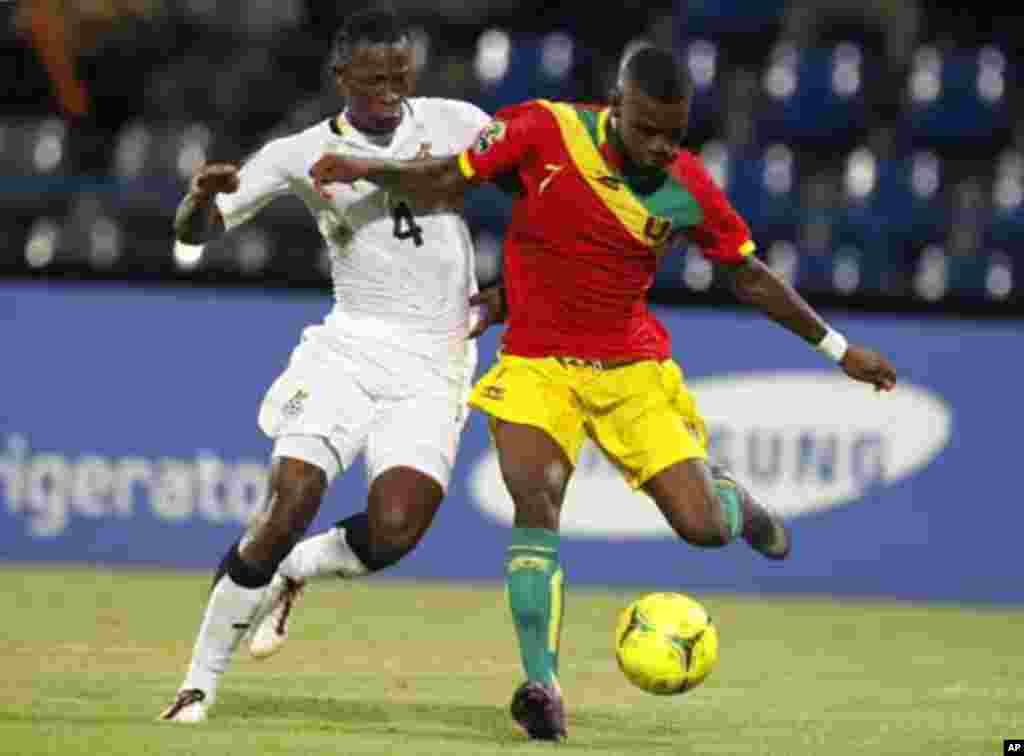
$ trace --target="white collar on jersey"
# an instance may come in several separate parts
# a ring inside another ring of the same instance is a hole
[[[387,141],[379,139],[360,131],[348,120],[344,111],[333,118],[328,123],[331,132],[344,143],[363,149],[390,153],[398,146],[404,143],[414,134],[423,130],[423,126],[411,101],[407,99],[402,101],[406,112],[398,126]]]

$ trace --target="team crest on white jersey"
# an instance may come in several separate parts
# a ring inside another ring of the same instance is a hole
[[[507,129],[505,122],[498,120],[494,120],[483,129],[477,138],[473,150],[478,154],[482,154],[489,150],[495,143],[504,139]]]

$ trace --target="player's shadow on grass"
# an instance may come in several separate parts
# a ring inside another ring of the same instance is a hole
[[[347,733],[367,732],[391,734],[398,738],[443,738],[467,743],[514,744],[527,742],[525,736],[514,724],[506,707],[489,705],[430,704],[380,700],[360,701],[312,696],[280,696],[252,694],[238,691],[217,705],[216,720],[237,717],[255,725],[273,726],[274,720],[305,720],[313,728],[328,723]],[[660,724],[657,737],[646,741],[634,732],[621,733],[614,719],[595,712],[575,712],[569,717],[570,737],[567,745],[593,746],[625,753],[643,749],[662,753],[669,744],[665,738],[671,738],[671,752],[679,756],[693,752],[685,745],[686,727]],[[571,730],[574,726],[591,732],[574,741]]]
[[[339,729],[347,731],[368,731],[406,736],[444,737],[471,742],[489,742],[519,739],[506,709],[502,707],[478,705],[430,704],[373,700],[361,701],[312,696],[293,696],[253,695],[234,691],[231,696],[218,704],[216,718],[237,717],[258,721],[289,719],[317,720],[335,723]]]

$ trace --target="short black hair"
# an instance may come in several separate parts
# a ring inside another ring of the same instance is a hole
[[[672,50],[654,46],[644,46],[631,55],[624,64],[620,72],[619,83],[629,81],[636,85],[647,95],[662,102],[678,102],[691,99],[693,91],[693,83],[686,66]]]
[[[377,8],[360,11],[349,16],[335,35],[333,42],[330,61],[331,69],[347,64],[350,60],[354,51],[360,44],[394,44],[409,38],[409,30],[407,26],[392,9]]]

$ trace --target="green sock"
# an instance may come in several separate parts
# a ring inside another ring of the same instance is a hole
[[[559,536],[556,531],[537,528],[514,528],[507,554],[506,567],[506,586],[508,599],[518,636],[523,666],[528,680],[554,685],[557,680],[558,655],[563,607],[563,574],[560,566],[558,552]]]
[[[733,482],[725,479],[715,479],[714,484],[718,499],[726,519],[731,538],[735,538],[743,531],[743,520],[742,505],[739,492]]]

